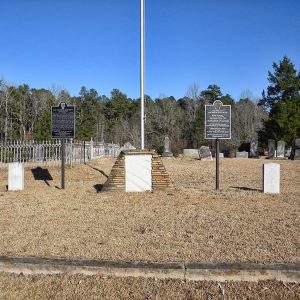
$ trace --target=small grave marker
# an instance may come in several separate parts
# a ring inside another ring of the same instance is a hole
[[[183,149],[183,156],[186,157],[199,158],[199,153],[198,149]]]
[[[249,153],[247,151],[243,151],[241,152],[236,152],[236,158],[248,158],[249,157]]]
[[[8,191],[20,191],[24,189],[24,167],[23,163],[15,162],[11,163],[9,163],[8,172]]]
[[[280,193],[280,164],[276,163],[266,163],[268,164],[263,164],[263,192],[265,193],[278,194]]]

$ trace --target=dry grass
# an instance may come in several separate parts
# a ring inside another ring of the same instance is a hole
[[[109,159],[101,159],[89,165],[82,165],[66,169],[66,190],[60,190],[54,186],[60,186],[60,167],[47,168],[53,179],[47,183],[41,180],[35,180],[30,167],[25,171],[25,190],[21,192],[6,192],[7,170],[0,168],[0,255],[77,258],[122,261],[140,261],[163,262],[172,261],[221,262],[300,263],[300,161],[278,161],[281,165],[281,195],[269,195],[261,193],[262,164],[269,161],[254,159],[221,159],[221,192],[215,192],[215,162],[183,159],[165,160],[164,162],[174,182],[174,192],[134,193],[97,192],[105,181],[115,160]]]
[[[74,275],[70,276],[66,275],[56,275],[30,276],[6,274],[0,274],[0,291],[1,299],[31,299],[104,299],[199,299],[216,299],[272,299],[291,300],[300,298],[300,284],[288,283],[283,283],[275,281],[262,281],[257,283],[249,282],[211,282],[205,281],[199,282],[176,280],[163,280],[139,278],[123,278]]]

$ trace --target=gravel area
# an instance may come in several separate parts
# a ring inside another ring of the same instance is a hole
[[[66,190],[60,190],[60,167],[46,167],[53,179],[48,181],[34,179],[32,168],[25,169],[25,190],[21,192],[6,192],[7,169],[0,169],[0,256],[25,256],[92,259],[116,261],[184,262],[241,262],[274,263],[300,263],[300,161],[280,160],[281,170],[281,195],[268,195],[262,193],[262,164],[270,161],[263,159],[221,159],[221,192],[215,192],[215,162],[177,158],[163,161],[174,182],[174,191],[168,192],[127,193],[123,192],[99,192],[107,177],[114,163],[114,159],[101,159],[88,164],[66,169]]]

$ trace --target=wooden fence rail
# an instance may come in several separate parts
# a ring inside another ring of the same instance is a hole
[[[8,163],[13,162],[32,163],[58,164],[61,159],[61,140],[38,141],[30,140],[28,141],[16,141],[0,142],[0,167],[5,167]],[[89,160],[96,159],[102,157],[117,157],[120,152],[120,146],[117,144],[101,143],[90,141],[89,142],[81,141],[66,140],[65,145],[65,162],[71,165],[76,164],[83,163]]]

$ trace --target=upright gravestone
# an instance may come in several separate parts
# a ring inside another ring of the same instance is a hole
[[[294,139],[292,146],[291,157],[290,155],[291,159],[296,160],[300,160],[300,138],[295,138],[297,139]]]
[[[212,154],[209,147],[207,146],[201,146],[199,150],[199,156],[201,160],[206,160],[204,161],[211,160],[212,160]]]
[[[268,158],[270,159],[275,157],[275,140],[271,139],[269,139],[268,142]]]
[[[263,164],[263,192],[265,193],[278,194],[280,193],[280,164],[276,163],[266,163],[268,164]]]
[[[171,151],[171,143],[169,137],[165,137],[164,142],[164,152],[162,153],[162,157],[168,158],[169,157],[173,157],[173,153]]]
[[[291,147],[287,149],[286,149],[285,153],[285,157],[289,157],[288,158],[291,156],[292,148]]]
[[[258,144],[256,140],[252,140],[250,144],[250,156],[251,158],[255,158],[258,157]]]
[[[152,155],[125,155],[125,192],[135,192],[152,191]]]
[[[15,163],[9,163],[8,174],[8,191],[19,191],[24,189],[24,166],[23,164],[18,162],[13,162]]]
[[[277,142],[277,157],[280,158],[284,158],[285,154],[285,142],[281,140]]]

